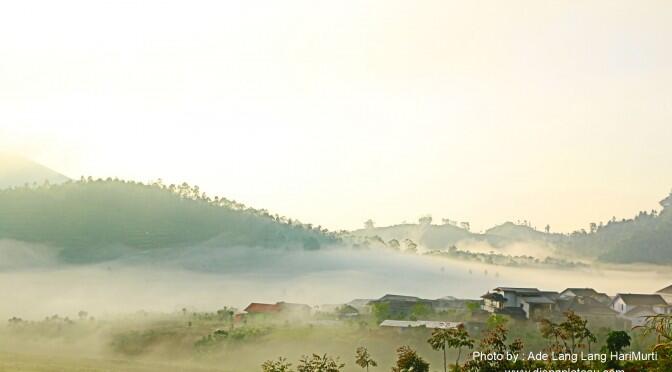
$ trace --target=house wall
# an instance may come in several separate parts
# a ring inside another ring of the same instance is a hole
[[[526,315],[526,318],[529,319],[530,319],[530,304],[525,302],[523,303],[522,304],[522,308]]]
[[[502,306],[500,302],[495,301],[488,299],[484,299],[482,309],[489,312],[494,312],[497,310],[502,308]]]
[[[665,306],[654,306],[653,309],[657,314],[671,314],[672,312],[672,308]]]
[[[507,307],[520,307],[521,303],[519,301],[518,297],[515,292],[503,291],[496,291],[499,293],[503,295],[507,300],[504,306]]]
[[[623,314],[629,311],[635,307],[629,306],[619,297],[612,303],[612,309],[620,313],[621,314]]]

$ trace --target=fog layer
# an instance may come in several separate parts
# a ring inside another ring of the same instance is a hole
[[[527,286],[559,291],[567,287],[590,287],[612,294],[619,292],[651,292],[672,283],[672,272],[656,267],[638,268],[596,267],[570,271],[551,269],[527,269],[488,265],[381,250],[328,249],[315,251],[203,247],[157,252],[150,256],[141,254],[123,260],[88,266],[65,266],[53,264],[48,249],[26,244],[10,244],[4,241],[0,252],[4,265],[0,271],[1,317],[19,316],[25,319],[38,319],[55,314],[71,316],[82,310],[98,316],[139,311],[174,311],[185,307],[194,310],[214,310],[225,305],[242,308],[250,302],[271,302],[282,301],[306,303],[311,305],[341,303],[357,298],[377,298],[387,293],[393,293],[435,298],[449,295],[462,298],[476,298],[496,286]],[[45,263],[37,268],[27,268],[25,262],[29,258]]]

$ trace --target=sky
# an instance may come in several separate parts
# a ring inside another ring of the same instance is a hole
[[[469,222],[476,231],[507,221],[530,220],[535,227],[567,232],[613,217],[629,217],[641,210],[655,208],[672,187],[672,24],[672,3],[665,1],[400,1],[388,0],[323,2],[319,1],[29,1],[6,2],[0,6],[0,149],[24,155],[76,179],[82,175],[197,184],[211,195],[223,195],[249,205],[334,229],[358,229],[368,217],[380,225],[415,221],[422,215]]]

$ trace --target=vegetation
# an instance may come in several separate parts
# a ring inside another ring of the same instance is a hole
[[[286,358],[280,357],[276,360],[271,360],[267,361],[262,364],[262,372],[294,372],[291,368],[292,364],[288,362]]]
[[[637,262],[663,264],[672,263],[672,194],[661,201],[662,211],[641,211],[634,218],[618,220],[615,216],[605,222],[592,222],[586,228],[577,230],[569,234],[553,233],[549,224],[540,231],[528,221],[508,222],[490,229],[482,234],[470,232],[468,223],[459,224],[449,219],[444,219],[444,225],[431,225],[432,217],[422,216],[418,224],[406,224],[375,228],[372,224],[365,229],[352,232],[354,236],[364,240],[364,245],[378,244],[396,250],[404,250],[409,253],[417,252],[417,246],[423,246],[433,255],[506,266],[552,266],[568,268],[585,267],[583,263],[556,257],[538,258],[522,255],[515,256],[503,254],[496,249],[518,242],[532,243],[536,245],[556,249],[558,253],[584,256],[606,262],[627,263]],[[483,242],[493,247],[493,252],[486,253],[472,252],[455,248],[458,242]],[[410,235],[418,239],[411,247],[404,247],[400,242],[406,241]],[[363,237],[370,237],[368,241]]]
[[[359,366],[364,369],[368,372],[370,367],[377,367],[377,361],[373,360],[367,348],[363,347],[358,347],[356,351],[356,356],[355,363]]]
[[[342,371],[346,364],[340,362],[338,356],[337,358],[333,358],[325,354],[321,356],[317,354],[312,354],[312,356],[303,356],[299,362],[297,368],[297,372],[337,372]]]
[[[518,355],[523,349],[523,343],[519,338],[510,343],[507,343],[508,331],[503,325],[497,325],[486,333],[481,340],[479,344],[479,351],[484,354],[511,355]],[[464,369],[468,371],[493,372],[502,371],[515,368],[522,368],[522,363],[519,361],[515,362],[506,358],[493,360],[481,359],[472,359],[465,364]]]
[[[461,323],[457,328],[442,329],[438,328],[433,331],[431,336],[428,341],[428,342],[434,350],[442,350],[443,354],[444,372],[447,371],[446,348],[456,348],[458,351],[454,369],[459,369],[459,361],[461,354],[461,350],[465,347],[470,349],[474,347],[474,342],[470,337],[464,326]]]
[[[115,179],[84,179],[56,185],[28,186],[0,191],[0,238],[5,238],[50,244],[61,248],[61,258],[70,262],[92,262],[115,258],[129,252],[184,246],[214,240],[219,246],[296,247],[310,250],[319,249],[322,245],[339,241],[338,235],[324,229],[259,210],[249,208],[242,204],[225,198],[207,196],[195,185],[165,185],[160,181],[151,184],[123,181]]]
[[[409,346],[405,345],[397,349],[397,360],[396,364],[392,369],[393,372],[429,372],[429,364],[422,358],[418,355],[416,351]]]
[[[377,356],[376,361],[367,347],[356,348],[354,365],[363,369],[380,366],[397,371],[429,371],[429,365],[439,365],[442,359],[431,349],[445,351],[444,370],[465,371],[500,371],[508,369],[599,369],[618,368],[628,370],[669,371],[672,366],[672,315],[651,316],[645,326],[632,330],[589,329],[587,320],[568,312],[559,322],[544,320],[537,324],[512,320],[507,323],[493,323],[492,328],[473,333],[478,342],[473,341],[465,328],[427,330],[420,328],[398,332],[377,327],[373,316],[356,321],[342,321],[340,326],[316,326],[299,321],[292,323],[268,320],[256,325],[238,323],[226,315],[229,308],[208,313],[197,313],[178,311],[172,314],[154,314],[140,313],[120,319],[99,320],[92,317],[67,317],[55,315],[40,321],[29,321],[13,316],[0,331],[0,350],[6,349],[8,340],[13,345],[24,345],[26,350],[47,343],[64,355],[80,355],[83,351],[92,357],[104,355],[109,357],[148,361],[169,359],[177,363],[191,360],[198,364],[182,370],[196,370],[201,367],[217,365],[228,371],[260,369],[265,372],[287,372],[342,371],[346,366],[337,356],[352,354],[352,344],[366,343]],[[599,343],[603,352],[622,352],[626,349],[645,352],[656,351],[659,360],[640,361],[596,360],[589,361],[533,360],[526,358],[527,352],[589,353],[591,343]],[[468,357],[466,362],[460,362],[460,349],[473,347],[482,354],[518,355],[519,359],[489,360]],[[320,353],[302,355],[306,348],[319,345]],[[266,359],[269,353],[283,356],[270,360]],[[455,363],[450,369],[446,359],[453,357]],[[94,345],[101,345],[105,350],[101,355]],[[3,357],[0,351],[0,367]]]

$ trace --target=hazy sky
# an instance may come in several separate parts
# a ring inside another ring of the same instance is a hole
[[[333,228],[356,228],[370,216],[380,225],[413,220],[423,214],[469,221],[478,229],[508,220],[529,219],[540,228],[549,222],[554,230],[568,231],[612,216],[627,217],[642,209],[653,209],[672,187],[672,3],[668,1],[350,1],[85,1],[8,1],[0,7],[0,146],[33,158],[72,177],[86,175],[193,182],[211,194],[224,195],[244,203]]]

